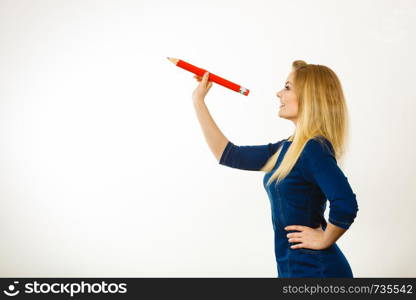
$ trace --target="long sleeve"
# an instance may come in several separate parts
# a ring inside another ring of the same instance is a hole
[[[269,143],[265,145],[238,146],[229,141],[226,146],[222,154],[220,159],[219,164],[234,168],[245,170],[258,171],[262,168],[271,156],[276,152],[283,140],[273,143]]]
[[[347,178],[337,164],[336,159],[334,155],[332,146],[328,140],[324,139],[325,145],[316,140],[312,139],[306,143],[301,157],[303,162],[302,170],[306,179],[317,184],[330,202],[329,222],[344,229],[348,229],[353,222],[357,214],[358,206],[356,199],[356,195],[351,188]]]

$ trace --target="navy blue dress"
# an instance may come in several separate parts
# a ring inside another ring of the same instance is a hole
[[[229,141],[221,156],[219,163],[230,167],[244,170],[259,171],[273,154],[282,146],[282,149],[273,170],[264,174],[263,185],[267,192],[271,206],[272,221],[274,232],[275,255],[277,264],[278,277],[284,278],[305,277],[353,277],[351,268],[346,258],[336,243],[325,249],[319,250],[304,248],[293,249],[289,247],[297,243],[289,243],[286,235],[295,230],[287,231],[283,229],[289,225],[301,225],[316,228],[320,226],[325,230],[327,225],[324,215],[327,199],[330,203],[329,222],[344,229],[348,229],[355,219],[358,209],[356,197],[342,171],[338,166],[331,143],[324,137],[319,136],[308,140],[299,158],[290,173],[278,184],[274,180],[270,185],[266,186],[267,181],[280,164],[291,142],[286,139],[277,142],[264,145],[244,146],[238,146]]]

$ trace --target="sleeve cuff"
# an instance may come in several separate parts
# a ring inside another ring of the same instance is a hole
[[[226,161],[231,148],[232,148],[233,144],[231,141],[228,141],[228,142],[220,158],[219,163],[219,164],[224,165]]]
[[[349,229],[350,225],[351,227],[352,222],[349,223],[337,221],[332,219],[333,218],[330,218],[328,219],[331,224],[335,225],[344,229]]]

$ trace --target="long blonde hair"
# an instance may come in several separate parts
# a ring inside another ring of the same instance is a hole
[[[292,70],[294,73],[294,90],[297,96],[298,102],[298,113],[295,132],[287,139],[292,142],[286,153],[282,162],[269,179],[267,185],[277,178],[276,184],[285,178],[293,168],[301,154],[302,151],[308,140],[315,138],[319,141],[323,142],[319,137],[324,137],[330,142],[334,150],[334,155],[337,160],[341,158],[345,151],[345,144],[348,134],[348,112],[341,84],[336,74],[329,68],[323,65],[307,64],[305,61],[297,60],[292,63]],[[271,171],[275,165],[282,148],[282,146],[274,153],[260,170],[267,172]]]

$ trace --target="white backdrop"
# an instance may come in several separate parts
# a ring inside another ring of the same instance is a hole
[[[416,1],[224,1],[144,1],[28,1],[0,0],[0,239],[0,277],[28,276],[84,277],[88,276],[131,277],[277,277],[269,201],[262,185],[263,173],[233,169],[218,164],[205,141],[193,108],[191,94],[197,83],[190,73],[173,65],[166,56],[179,58],[251,89],[247,97],[215,84],[205,99],[212,116],[228,139],[239,145],[265,144],[286,138],[293,132],[294,123],[278,117],[278,99],[275,93],[282,88],[294,59],[328,66],[337,73],[343,86],[351,118],[351,139],[342,167],[357,197],[359,211],[355,222],[337,242],[349,261],[355,277],[416,277],[414,214],[416,207],[414,165],[416,95],[414,87],[415,69]]]

